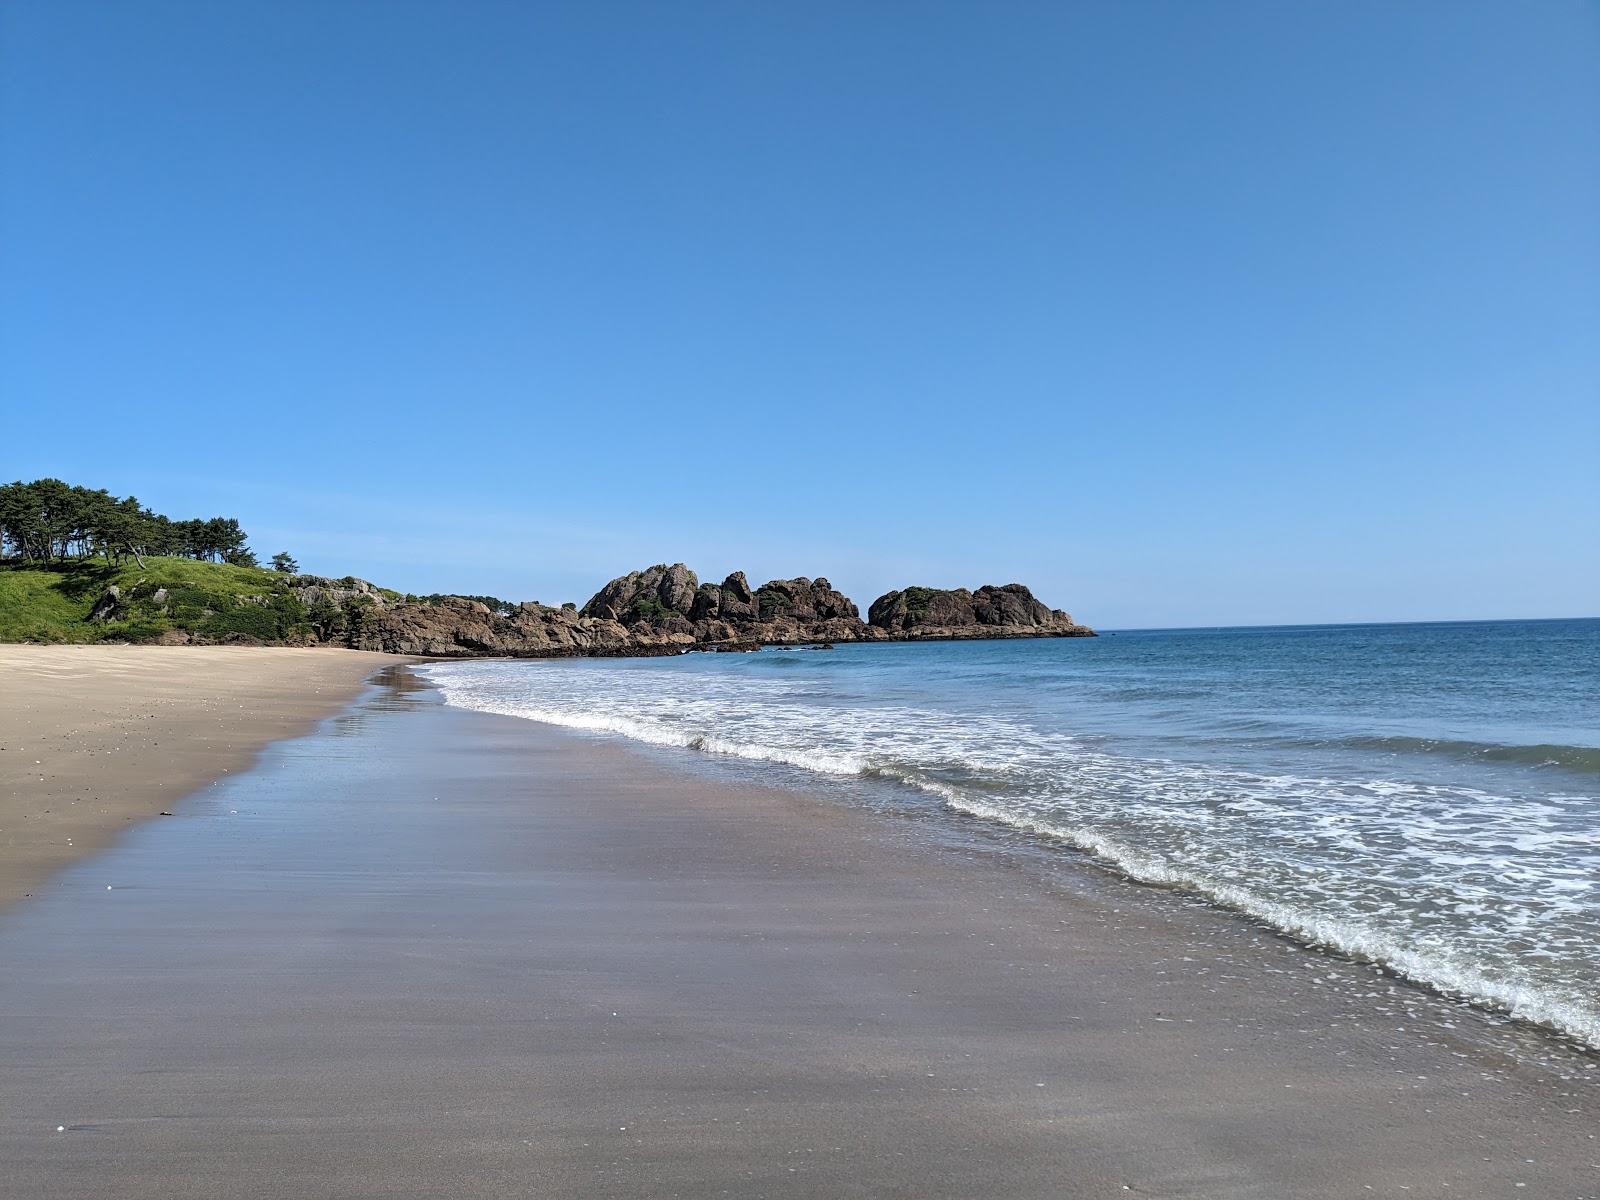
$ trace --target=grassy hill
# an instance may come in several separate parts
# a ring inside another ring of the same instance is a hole
[[[169,557],[147,557],[143,567],[132,561],[116,567],[100,560],[42,565],[0,564],[0,641],[48,642],[153,641],[174,630],[217,642],[239,636],[269,642],[302,640],[313,632],[319,614],[311,612],[291,590],[284,575],[264,569]],[[111,619],[90,621],[91,610],[113,585],[121,594]]]

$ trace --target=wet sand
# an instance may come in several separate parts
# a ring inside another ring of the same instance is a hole
[[[1487,1020],[1360,965],[1301,949],[1231,916],[1093,873],[1040,866],[1051,858],[794,793],[711,782],[676,757],[440,705],[435,692],[381,688],[310,736],[270,747],[255,765],[55,877],[33,901],[0,917],[0,1192],[4,1197],[1282,1197],[1600,1196],[1600,1080],[1595,1057]]]
[[[368,676],[401,658],[346,650],[230,647],[70,646],[0,645],[0,907],[26,897],[49,873],[110,843],[135,821],[159,815],[195,789],[247,765],[265,744],[303,732],[357,695]]]

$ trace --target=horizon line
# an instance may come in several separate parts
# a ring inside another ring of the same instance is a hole
[[[1600,620],[1600,615],[1580,616],[1444,618],[1434,619],[1340,621],[1328,622],[1272,622],[1253,624],[1203,624],[1183,626],[1156,626],[1109,628],[1097,628],[1097,632],[1103,634],[1120,633],[1222,631],[1244,630],[1354,628],[1405,625],[1453,625],[1591,621]]]

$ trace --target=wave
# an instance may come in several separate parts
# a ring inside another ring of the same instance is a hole
[[[1333,738],[1294,740],[1288,744],[1321,748],[1351,749],[1400,754],[1436,755],[1463,761],[1498,763],[1537,767],[1552,767],[1585,774],[1600,775],[1600,747],[1556,744],[1503,744],[1397,735],[1352,735]]]
[[[1600,1050],[1600,1013],[1542,986],[1496,978],[1474,964],[1417,950],[1382,930],[1261,895],[1242,884],[1219,881],[1095,831],[1067,827],[956,795],[945,800],[952,809],[1070,844],[1106,862],[1123,875],[1143,883],[1180,888],[1254,918],[1305,943],[1378,964],[1406,978],[1443,993],[1545,1027]]]
[[[463,707],[584,731],[616,734],[653,745],[680,748],[758,761],[775,762],[830,775],[865,775],[871,769],[864,759],[854,755],[815,751],[802,751],[745,743],[713,735],[668,727],[656,723],[616,715],[579,713],[523,705],[486,702],[462,703],[454,697],[447,697],[447,702]]]
[[[1450,995],[1532,1022],[1600,1049],[1600,1009],[1560,989],[1514,977],[1514,972],[1490,970],[1470,955],[1444,947],[1421,948],[1400,933],[1352,916],[1323,911],[1277,892],[1270,894],[1223,870],[1207,870],[1087,825],[1064,821],[1002,797],[1015,782],[1007,773],[1003,754],[982,763],[959,759],[940,769],[880,752],[865,753],[815,746],[787,746],[699,730],[646,717],[533,703],[525,699],[481,694],[445,684],[447,703],[587,732],[617,735],[643,743],[759,762],[777,763],[823,775],[874,779],[915,788],[955,812],[1061,842],[1089,854],[1126,877],[1149,884],[1182,889],[1260,921],[1303,942],[1382,965],[1397,974]],[[1433,750],[1438,744],[1421,739],[1353,738],[1344,741],[1364,748],[1411,749],[1413,741]],[[1117,771],[1135,766],[1108,760],[1094,764],[1096,770]],[[1259,777],[1249,781],[1250,788],[1265,788],[1285,781]],[[1216,777],[1208,785],[1239,790],[1237,782]],[[1233,808],[1262,803],[1254,798],[1232,801]]]

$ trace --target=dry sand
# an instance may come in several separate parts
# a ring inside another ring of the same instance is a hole
[[[300,733],[350,700],[374,672],[403,658],[347,650],[232,647],[58,646],[0,645],[0,908],[27,896],[44,878],[67,863],[106,846],[132,823],[168,810],[189,792],[245,766],[269,742]]]
[[[0,924],[0,1197],[259,1200],[294,1197],[707,1197],[1102,1198],[1590,1197],[1600,1195],[1600,1077],[1595,1057],[1464,1009],[1362,965],[1303,949],[1228,914],[1062,862],[1060,849],[869,813],[812,795],[773,790],[679,752],[631,749],[522,721],[446,708],[401,671],[308,737],[271,746],[253,767],[182,801],[173,819],[141,824],[106,853],[69,867]]]

